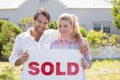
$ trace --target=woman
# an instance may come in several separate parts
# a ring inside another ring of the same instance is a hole
[[[51,44],[51,49],[78,49],[78,43],[75,37],[78,32],[79,34],[79,26],[78,21],[75,15],[67,13],[63,13],[62,16],[61,14],[58,20],[58,24],[59,28],[58,27],[60,34],[59,39],[55,41]],[[86,51],[83,55],[82,63],[83,69],[87,69],[91,67],[92,61],[90,53],[89,47],[88,45],[88,49]],[[83,40],[86,42],[87,46],[88,44],[88,43],[86,39]]]

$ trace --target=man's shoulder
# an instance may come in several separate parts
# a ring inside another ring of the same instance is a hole
[[[18,39],[19,38],[24,38],[26,36],[26,32],[24,32],[18,35],[17,36],[16,38]]]
[[[44,34],[49,35],[53,35],[51,36],[58,35],[59,35],[59,31],[54,29],[47,29],[49,30],[45,30],[44,33]]]
[[[48,34],[51,33],[58,31],[54,29],[49,29],[47,30],[46,30],[43,32],[47,34],[48,32]]]

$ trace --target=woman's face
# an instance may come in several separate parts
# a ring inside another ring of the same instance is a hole
[[[72,35],[73,28],[71,23],[69,21],[65,20],[60,20],[59,23],[59,31],[61,34],[61,36],[67,36]]]

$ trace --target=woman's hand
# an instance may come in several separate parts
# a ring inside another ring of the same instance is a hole
[[[81,64],[82,64],[83,69],[89,69],[90,67],[90,62],[89,64],[85,58],[82,58]]]

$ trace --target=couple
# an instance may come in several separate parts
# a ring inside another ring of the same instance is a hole
[[[43,48],[50,49],[48,48],[55,49],[79,49],[82,54],[83,52],[84,57],[81,62],[84,69],[90,68],[92,63],[91,61],[91,57],[90,52],[88,46],[88,44],[86,40],[82,38],[81,34],[79,32],[79,28],[78,30],[79,25],[77,19],[75,15],[67,13],[60,15],[58,22],[58,30],[45,30],[47,26],[50,21],[50,16],[49,12],[45,9],[41,8],[43,9],[39,9],[34,16],[34,27],[29,29],[29,30],[21,34],[16,37],[12,53],[9,59],[10,63],[15,66],[18,66],[24,64],[24,63],[29,57],[28,53],[26,49],[31,48]],[[20,79],[22,80],[22,78]]]

